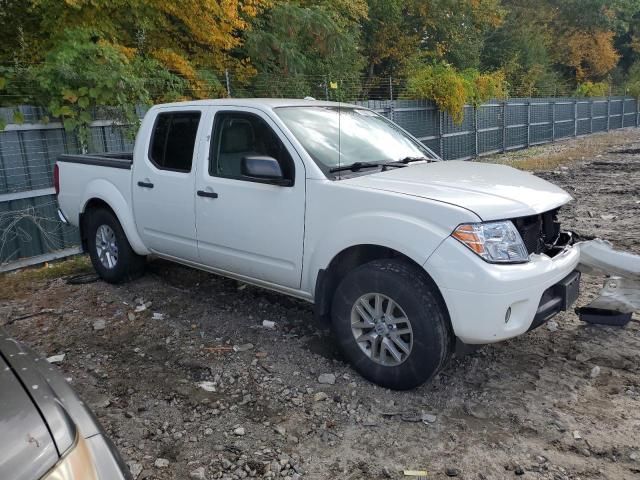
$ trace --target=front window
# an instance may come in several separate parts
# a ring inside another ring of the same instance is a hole
[[[369,110],[350,107],[308,107],[280,107],[275,109],[277,114],[291,131],[309,154],[325,171],[351,165],[357,162],[380,163],[396,162],[408,158],[424,158],[430,160],[439,159],[432,151],[411,137],[394,124],[383,117]]]

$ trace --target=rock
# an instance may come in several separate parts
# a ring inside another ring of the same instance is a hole
[[[126,463],[129,469],[134,480],[139,476],[143,469],[143,468],[141,464],[136,462],[131,461]]]
[[[286,436],[286,430],[283,426],[279,425],[275,425],[277,426],[274,426],[274,431],[278,433],[283,436]]]
[[[599,376],[601,372],[601,371],[600,367],[596,365],[596,366],[593,367],[590,373],[590,377],[593,378],[595,378]]]
[[[205,435],[209,436],[213,434],[213,429],[211,428],[206,428],[204,432]]]
[[[274,321],[267,320],[263,320],[262,325],[264,328],[271,329],[275,329],[276,324],[275,323]]]
[[[169,460],[162,458],[157,458],[154,463],[154,466],[158,468],[164,468],[168,467],[169,463]]]
[[[458,477],[460,474],[460,470],[456,468],[452,467],[447,467],[445,470],[445,474],[450,477]]]
[[[573,438],[576,440],[578,440],[582,439],[582,437],[579,431],[575,430],[572,434],[573,434]]]
[[[136,316],[134,312],[128,312],[127,316],[130,321],[134,321],[136,318]]]
[[[546,326],[549,331],[554,332],[558,330],[558,324],[556,321],[552,320],[551,320],[547,322]]]
[[[143,305],[138,305],[134,310],[135,313],[140,313],[146,310],[147,309],[146,305],[142,304]]]
[[[95,331],[99,331],[105,329],[106,327],[106,323],[105,319],[98,319],[93,322],[93,328]]]
[[[48,357],[47,356],[47,361],[52,364],[59,363],[63,361],[65,357],[65,354],[57,354],[59,355],[55,355]]]
[[[235,345],[233,347],[233,351],[236,352],[242,352],[250,350],[254,348],[254,345],[251,343],[245,343],[247,344]]]
[[[206,478],[205,472],[205,468],[202,466],[197,468],[189,473],[190,478],[196,479],[199,480],[205,480]]]
[[[521,466],[517,466],[514,471],[515,474],[519,476],[522,475],[524,475],[525,471],[524,470]]]
[[[324,392],[317,392],[314,396],[314,401],[316,402],[320,402],[328,399],[328,395]]]
[[[244,427],[238,427],[234,429],[233,433],[238,436],[244,436],[246,432]]]
[[[330,373],[324,373],[326,374],[321,374],[318,378],[318,382],[321,384],[328,384],[332,385],[335,384],[336,378],[334,374]]]

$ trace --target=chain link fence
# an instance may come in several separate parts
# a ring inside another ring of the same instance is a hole
[[[258,79],[250,88],[232,84],[231,78],[227,86],[230,96],[311,97],[321,99],[349,101],[371,109],[396,122],[445,159],[466,159],[533,146],[566,138],[627,127],[637,127],[639,123],[639,107],[636,99],[620,96],[601,98],[548,97],[542,98],[511,98],[491,101],[477,107],[466,105],[462,123],[455,123],[447,113],[441,111],[430,101],[405,98],[406,92],[402,81],[391,78],[376,78],[365,82],[362,78],[333,80],[328,76],[307,76],[302,78]],[[82,153],[77,137],[64,130],[59,122],[44,123],[47,116],[45,109],[30,106],[0,108],[0,117],[7,125],[0,133],[0,272],[78,252],[79,239],[76,230],[61,223],[56,214],[57,207],[52,185],[53,166],[58,155],[64,153]],[[133,147],[132,127],[114,124],[109,118],[109,111],[95,111],[88,144],[91,153],[131,151]],[[21,125],[14,123],[17,111],[22,121]],[[140,117],[145,109],[139,109]]]

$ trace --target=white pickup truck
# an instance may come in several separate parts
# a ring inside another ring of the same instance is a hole
[[[557,210],[572,199],[565,191],[533,175],[506,166],[462,161],[443,161],[415,138],[382,116],[359,106],[309,100],[259,99],[223,99],[159,105],[150,109],[142,122],[133,153],[114,155],[61,155],[54,174],[61,218],[79,227],[83,246],[103,280],[117,283],[142,273],[146,255],[153,255],[314,302],[317,316],[330,319],[339,345],[356,370],[376,384],[395,389],[408,389],[425,382],[443,367],[457,344],[482,344],[499,341],[525,333],[571,305],[577,298],[580,276],[575,269],[581,256],[570,235],[560,229]]]

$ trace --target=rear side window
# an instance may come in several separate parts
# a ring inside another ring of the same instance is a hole
[[[196,137],[201,114],[200,112],[174,112],[158,114],[152,133],[149,157],[153,164],[160,169],[182,172],[190,172],[192,164]]]

